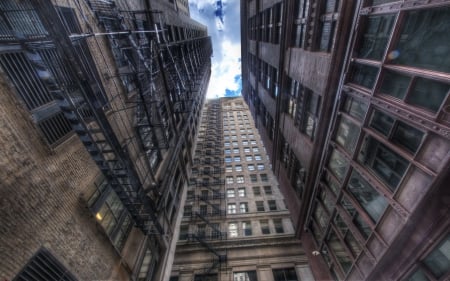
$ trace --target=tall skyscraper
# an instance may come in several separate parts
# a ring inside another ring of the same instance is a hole
[[[448,280],[450,272],[449,235],[450,129],[449,92],[450,86],[449,35],[450,1],[323,1],[303,0],[271,1],[241,1],[243,95],[250,108],[272,161],[273,168],[292,215],[297,235],[301,240],[315,278],[321,280]]]
[[[0,118],[0,280],[168,280],[181,219],[179,206],[187,184],[187,174],[190,169],[193,144],[210,74],[211,43],[205,26],[190,19],[187,1],[130,1],[94,0],[70,1],[5,0],[0,2]]]
[[[311,272],[299,241],[294,236],[294,230],[285,202],[270,168],[270,162],[248,109],[242,98],[222,98],[207,101],[202,114],[194,156],[194,164],[190,176],[184,210],[172,273],[172,280],[186,281],[191,280],[203,281],[208,280],[252,280],[312,280]]]

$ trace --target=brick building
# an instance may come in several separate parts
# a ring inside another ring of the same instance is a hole
[[[270,168],[270,162],[255,126],[248,108],[242,98],[222,98],[206,101],[202,116],[195,148],[193,169],[190,177],[180,234],[174,261],[171,280],[187,281],[192,280],[219,280],[223,281],[256,280],[311,280],[312,276],[306,258],[299,241],[294,236],[294,229],[283,197],[279,190],[277,182]]]
[[[251,0],[241,2],[243,95],[250,108],[272,161],[273,169],[291,212],[297,235],[301,240],[314,276],[318,280],[448,280],[450,270],[449,163],[450,130],[449,91],[450,85],[449,36],[450,1],[308,1],[277,1]]]
[[[67,0],[43,1],[27,0],[23,1],[8,0],[0,2],[0,146],[0,280],[165,280],[169,277],[181,214],[182,198],[187,185],[187,172],[190,168],[193,144],[210,74],[211,43],[205,27],[190,19],[187,1],[121,1],[99,0],[77,1]]]

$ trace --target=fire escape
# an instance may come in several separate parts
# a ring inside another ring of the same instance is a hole
[[[189,225],[197,225],[197,230],[192,232],[188,235],[188,239],[192,242],[197,242],[211,252],[213,257],[210,267],[206,268],[199,276],[205,276],[211,273],[216,269],[220,270],[227,262],[226,249],[217,246],[219,241],[226,240],[227,236],[227,231],[222,232],[220,224],[226,214],[225,207],[225,199],[222,143],[223,139],[222,134],[222,123],[220,113],[220,105],[219,101],[212,101],[206,105],[203,115],[202,125],[198,138],[193,169],[193,175],[196,181],[191,181],[190,185],[191,195],[188,192],[188,197],[185,205],[191,206],[193,208],[189,218]]]
[[[25,1],[6,1],[0,5],[2,24],[0,28],[1,42],[16,46],[34,72],[49,100],[53,99],[56,106],[47,108],[43,115],[58,111],[78,136],[104,176],[109,186],[118,196],[132,217],[136,226],[153,241],[166,249],[168,241],[166,237],[170,232],[170,219],[161,213],[164,193],[174,177],[166,176],[163,182],[156,179],[155,171],[164,151],[171,147],[174,162],[185,143],[186,124],[193,119],[193,109],[200,106],[204,97],[199,94],[206,75],[212,50],[209,37],[188,38],[183,42],[169,42],[161,12],[148,9],[144,11],[120,11],[112,1],[104,0],[87,1],[104,32],[98,33],[81,33],[70,20],[77,20],[61,14],[50,1],[29,0]],[[126,92],[126,108],[118,108],[114,97],[108,96],[89,53],[88,38],[101,36],[108,39],[117,67],[117,74]],[[122,113],[134,116],[134,133],[122,132],[110,120],[112,115]],[[4,56],[1,62],[12,70],[18,69],[17,61]],[[137,167],[136,159],[144,159],[143,166]],[[182,127],[181,131],[176,130],[177,126]]]

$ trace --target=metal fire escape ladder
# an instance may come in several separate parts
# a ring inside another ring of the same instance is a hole
[[[64,28],[59,22],[58,15],[50,1],[43,1],[31,0],[32,5],[37,12],[48,33],[48,37],[54,45],[59,56],[68,63],[64,64],[65,72],[70,74],[71,80],[59,73],[48,73],[47,86],[55,98],[65,116],[70,122],[74,130],[99,168],[103,173],[109,184],[116,193],[133,218],[137,226],[145,233],[156,233],[155,229],[161,236],[164,232],[156,216],[155,203],[146,193],[131,159],[127,152],[127,148],[121,145],[105,114],[104,105],[99,98],[99,93],[93,88],[88,74],[78,54]],[[45,70],[45,64],[39,54],[31,49],[27,49],[27,55],[38,69]],[[90,112],[89,116],[85,117],[84,112]]]
[[[220,207],[224,208],[224,191],[219,191],[224,185],[222,178],[223,168],[215,166],[222,163],[221,147],[222,143],[221,132],[222,128],[220,114],[220,105],[215,102],[211,102],[202,115],[207,118],[206,123],[207,134],[198,145],[197,153],[200,153],[202,160],[199,164],[204,168],[198,167],[200,177],[206,179],[213,178],[213,181],[208,180],[204,181],[199,185],[197,185],[197,189],[202,188],[206,188],[212,192],[212,196],[203,194],[197,197],[197,202],[203,202],[212,207],[213,211],[211,214],[199,212],[195,212],[193,218],[198,218],[212,229],[214,233],[209,240],[225,240],[227,237],[227,232],[221,232],[219,227],[209,218],[214,218],[214,216],[222,217],[226,212]],[[209,273],[216,269],[227,262],[226,249],[224,254],[223,246],[218,248],[205,237],[204,233],[191,234],[191,238],[211,252],[215,257],[212,261],[210,266],[206,269],[204,273]],[[209,140],[212,132],[215,143]],[[213,170],[209,165],[214,162]],[[216,153],[207,153],[213,149]]]

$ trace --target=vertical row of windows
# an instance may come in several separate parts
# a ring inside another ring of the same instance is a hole
[[[278,3],[273,6],[266,9],[248,20],[248,35],[251,40],[256,40],[275,44],[279,44],[281,39],[283,8],[282,3]]]
[[[294,119],[294,123],[297,128],[312,139],[314,139],[317,124],[320,111],[321,101],[321,97],[308,88],[304,86],[295,80],[291,78],[289,84],[288,96],[285,107],[285,112]]]

